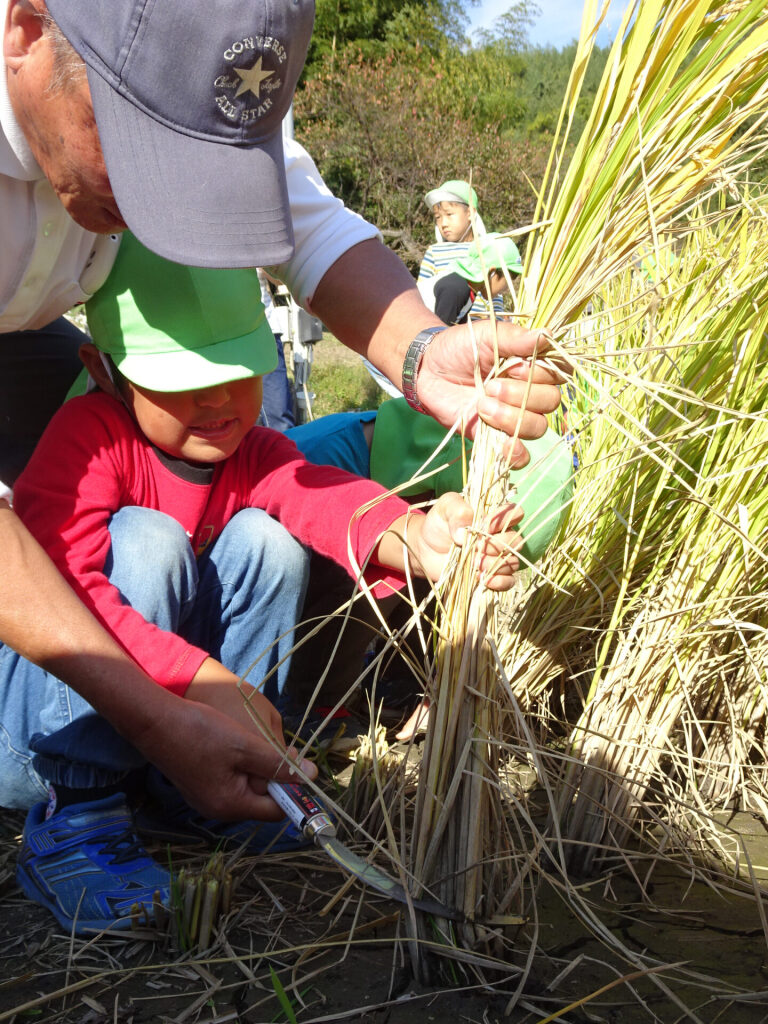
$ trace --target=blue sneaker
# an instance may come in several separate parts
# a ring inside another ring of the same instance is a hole
[[[27,897],[49,909],[69,934],[82,935],[131,928],[137,905],[142,919],[153,921],[153,901],[158,899],[166,908],[169,902],[171,879],[169,873],[152,860],[141,845],[134,831],[133,819],[121,793],[100,800],[67,806],[45,821],[46,802],[38,803],[30,809],[26,818],[16,874],[17,882]]]
[[[187,845],[194,844],[216,849],[240,847],[245,853],[252,854],[287,852],[311,846],[312,840],[306,838],[293,823],[285,819],[277,822],[262,822],[254,820],[227,822],[206,818],[188,805],[176,788],[156,769],[150,767],[146,779],[147,801],[135,810],[136,829],[154,841]]]

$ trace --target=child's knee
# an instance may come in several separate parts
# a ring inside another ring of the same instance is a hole
[[[250,560],[270,565],[270,574],[278,576],[288,583],[304,585],[308,577],[309,565],[309,554],[302,544],[293,537],[282,525],[261,509],[244,509],[234,516],[227,527],[228,540],[242,547],[243,555],[247,552]]]
[[[122,558],[143,559],[168,558],[176,561],[191,551],[189,539],[180,523],[165,513],[152,509],[128,506],[120,509],[114,514],[109,523],[113,559]]]
[[[111,544],[104,566],[104,572],[121,593],[124,599],[151,621],[158,623],[158,600],[164,606],[170,598],[174,606],[184,604],[193,597],[197,583],[197,567],[191,544],[182,526],[172,517],[152,509],[126,507],[119,510],[112,518],[109,524]],[[162,628],[172,628],[165,623]]]

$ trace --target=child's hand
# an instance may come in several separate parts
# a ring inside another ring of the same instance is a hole
[[[453,544],[463,546],[469,539],[468,527],[472,525],[472,509],[458,493],[447,493],[440,497],[425,516],[419,519],[411,516],[406,535],[411,552],[410,560],[412,569],[434,581],[438,579],[444,568]],[[511,587],[519,562],[515,552],[523,543],[520,534],[509,528],[522,520],[523,512],[519,506],[507,505],[493,512],[479,527],[486,540],[477,540],[475,555],[477,571],[489,589],[502,591]]]

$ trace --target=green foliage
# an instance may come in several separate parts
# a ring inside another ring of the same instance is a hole
[[[380,58],[389,53],[402,52],[418,47],[436,53],[447,43],[459,46],[464,44],[468,22],[466,7],[475,5],[479,0],[317,0],[315,22],[305,77],[312,78],[323,65],[339,63],[343,66],[352,54],[360,53],[370,60]]]
[[[494,77],[481,63],[469,61],[463,64],[456,51],[448,51],[443,61],[420,51],[417,60],[400,61],[392,55],[373,62],[360,56],[343,68],[326,66],[324,73],[307,82],[295,103],[296,134],[313,156],[330,188],[354,209],[379,226],[385,238],[415,270],[426,246],[434,240],[431,216],[422,198],[428,189],[448,178],[471,178],[480,196],[480,209],[487,226],[500,230],[518,227],[530,221],[536,204],[532,182],[541,178],[549,144],[505,141],[497,124],[487,123],[478,112],[477,96],[485,94],[481,83]],[[511,64],[505,71],[512,83],[517,69]],[[508,112],[509,123],[515,123],[515,114]]]
[[[526,73],[522,81],[522,98],[526,104],[527,116],[521,130],[535,134],[554,130],[575,57],[576,47],[575,43],[560,50],[550,47],[539,47],[529,50],[524,56]],[[591,110],[609,52],[609,47],[595,47],[587,69],[574,121],[572,137],[577,139]]]

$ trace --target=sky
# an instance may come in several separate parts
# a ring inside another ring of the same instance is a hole
[[[582,6],[579,0],[535,0],[543,12],[529,32],[530,42],[535,45],[550,45],[559,49],[569,44],[577,38],[580,31],[582,12]],[[470,11],[471,19],[471,31],[478,27],[490,28],[496,18],[507,11],[512,5],[513,0],[481,0],[480,6]],[[624,0],[612,0],[612,4],[598,34],[598,44],[605,45],[612,42],[619,24],[625,5]]]

